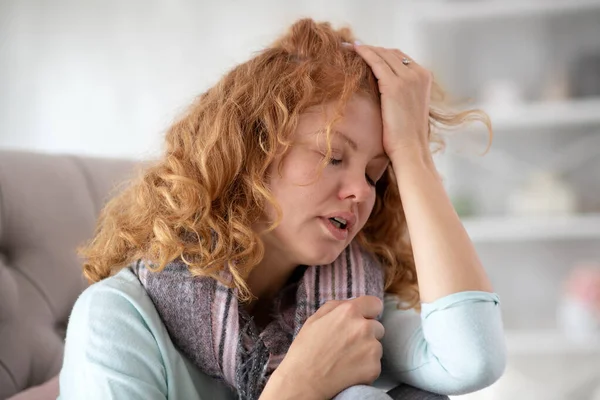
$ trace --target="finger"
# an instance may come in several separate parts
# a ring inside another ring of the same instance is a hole
[[[421,65],[416,62],[410,57],[405,53],[398,49],[391,49],[395,56],[400,62],[404,68],[409,68],[413,70],[420,70],[424,69]],[[409,60],[409,64],[407,65],[403,63],[404,58]]]
[[[355,46],[355,50],[367,63],[372,70],[378,80],[381,80],[393,78],[396,74],[390,67],[386,61],[376,52],[374,46],[362,45]]]
[[[385,328],[382,323],[377,320],[373,319],[369,320],[369,321],[371,325],[373,334],[374,336],[377,340],[381,340],[384,336],[385,332]]]
[[[398,49],[391,49],[391,50],[396,58],[402,62],[403,59],[407,59],[411,62],[407,65],[404,66],[408,66],[414,63],[414,61],[406,54],[400,50]]]
[[[383,303],[378,297],[374,296],[362,296],[348,301],[355,305],[361,314],[364,318],[373,319],[377,318],[383,310]]]
[[[380,57],[387,63],[396,76],[400,76],[404,73],[407,66],[402,63],[402,59],[398,57],[398,55],[391,49],[389,49],[378,47],[375,50]]]
[[[342,301],[336,300],[332,300],[328,301],[324,304],[313,314],[311,318],[315,320],[316,320],[326,315],[333,310],[342,303]]]

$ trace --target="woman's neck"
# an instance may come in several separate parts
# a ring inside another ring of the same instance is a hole
[[[297,266],[284,258],[283,255],[279,255],[275,252],[265,248],[265,254],[261,262],[255,266],[246,281],[250,291],[255,298],[248,305],[247,309],[250,313],[259,300],[261,305],[264,302],[270,302],[280,291],[285,285],[290,278]]]

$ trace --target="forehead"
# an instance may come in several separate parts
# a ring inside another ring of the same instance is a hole
[[[372,138],[375,140],[381,140],[383,127],[381,117],[381,112],[379,106],[373,102],[363,97],[358,96],[354,96],[347,104],[343,110],[341,118],[336,121],[332,128],[332,131],[339,131],[353,141],[358,143],[367,138]],[[336,117],[337,104],[332,102],[322,106],[317,106],[307,109],[300,117],[296,133],[301,136],[296,139],[302,140],[318,136],[323,133],[328,123]]]

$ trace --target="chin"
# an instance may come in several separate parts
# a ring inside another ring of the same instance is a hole
[[[304,255],[302,265],[325,265],[333,263],[340,255],[344,248],[340,248],[340,246],[329,245],[327,248],[324,243],[319,243],[312,247],[313,250],[317,250],[310,253],[305,253]]]

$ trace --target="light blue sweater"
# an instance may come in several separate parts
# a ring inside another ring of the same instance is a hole
[[[60,399],[103,399],[151,400],[166,399],[204,400],[232,399],[236,397],[225,386],[206,376],[175,348],[153,304],[135,275],[127,268],[117,274],[87,288],[78,299],[71,313],[67,333],[64,363],[60,375]],[[386,297],[382,322],[386,330],[382,343],[384,351],[383,374],[374,386],[388,389],[401,381],[423,389],[449,395],[471,392],[490,385],[500,377],[505,367],[506,355],[504,336],[498,295],[484,292],[462,292],[450,295],[429,304],[423,302],[421,315],[412,310],[406,311],[396,310],[396,301],[392,296]]]

